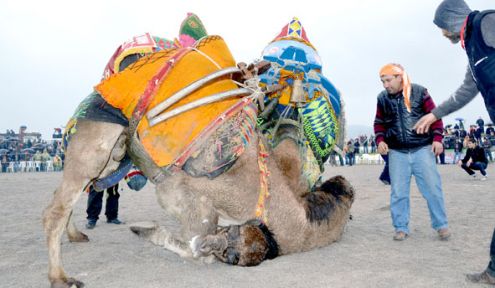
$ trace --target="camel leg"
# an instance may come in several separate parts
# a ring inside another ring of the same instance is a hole
[[[66,227],[67,235],[70,242],[88,242],[89,240],[88,236],[85,234],[79,231],[73,220],[73,213],[71,210],[69,217]]]
[[[62,182],[56,190],[53,199],[43,213],[43,223],[46,235],[49,254],[49,271],[48,276],[51,283],[52,287],[82,287],[82,283],[66,276],[61,264],[60,241],[65,225],[67,224],[73,207],[85,188],[91,180],[97,178],[109,162],[113,147],[124,130],[123,126],[117,124],[80,120],[77,125],[77,132],[72,138],[67,151],[63,177]]]
[[[196,258],[202,256],[199,250],[200,241],[205,235],[215,234],[218,221],[218,216],[210,200],[203,195],[184,190],[183,182],[184,178],[178,177],[171,177],[172,179],[157,185],[156,190],[159,203],[169,214],[175,216],[181,224],[181,231],[179,239],[171,239],[167,241],[170,245],[178,244],[173,247],[164,247],[182,256],[187,255],[191,255]],[[185,247],[179,243],[189,243],[185,251],[177,252]],[[173,237],[170,233],[168,237]],[[209,181],[205,179],[202,181]]]

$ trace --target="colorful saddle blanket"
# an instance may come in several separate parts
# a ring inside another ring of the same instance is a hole
[[[191,48],[180,48],[164,50],[145,56],[120,73],[111,76],[97,85],[95,89],[107,103],[121,111],[126,118],[130,119],[135,108],[148,83],[161,67],[179,52],[186,53],[174,64],[173,68],[159,87],[150,104],[148,111],[181,89],[213,72],[223,68],[236,66],[236,64],[227,46],[222,38],[218,36],[208,36],[200,40]],[[186,147],[193,143],[210,124],[223,115],[225,111],[239,102],[240,98],[230,98],[206,105],[185,112],[151,127],[147,118],[143,117],[137,128],[138,135],[145,149],[158,166],[163,167],[171,164],[185,152]],[[164,112],[170,111],[204,97],[238,88],[234,81],[228,76],[224,76],[208,83],[168,108]]]
[[[275,98],[279,99],[273,118],[284,117],[302,122],[305,134],[317,159],[321,164],[326,160],[333,148],[339,133],[338,119],[341,112],[340,95],[337,90],[327,78],[322,75],[322,62],[317,52],[306,36],[306,32],[298,19],[294,18],[283,28],[281,33],[262,51],[262,59],[271,62],[271,68],[265,73],[261,75],[261,84],[269,86],[276,84],[283,85],[283,89],[268,95],[266,99],[266,103]],[[296,80],[302,82],[303,99],[296,104],[292,98],[294,93]]]

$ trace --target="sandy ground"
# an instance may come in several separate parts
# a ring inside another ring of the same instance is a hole
[[[132,234],[127,225],[113,225],[100,220],[94,230],[84,229],[86,197],[85,193],[78,202],[74,212],[76,224],[92,239],[89,243],[70,244],[64,234],[62,242],[64,266],[68,274],[84,282],[89,287],[285,287],[483,287],[465,282],[465,273],[480,271],[487,265],[490,239],[495,223],[495,187],[495,174],[492,165],[487,171],[493,177],[484,182],[469,179],[459,167],[451,165],[438,166],[443,180],[448,216],[453,236],[449,242],[440,242],[431,228],[426,203],[414,186],[411,193],[411,235],[405,242],[392,241],[393,232],[389,212],[389,188],[376,180],[382,166],[327,167],[327,176],[341,174],[348,178],[356,188],[357,198],[352,209],[353,220],[349,224],[341,241],[324,248],[298,254],[283,256],[250,268],[234,267],[219,263],[205,264],[183,259]],[[0,197],[2,205],[0,212],[0,287],[48,287],[47,276],[47,252],[41,221],[41,211],[48,203],[55,188],[61,177],[61,173],[48,173],[0,174]],[[126,188],[121,194],[120,218],[128,223],[149,220],[157,220],[164,224],[164,216],[156,201],[152,184],[137,193]]]

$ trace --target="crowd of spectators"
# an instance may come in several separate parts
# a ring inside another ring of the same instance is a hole
[[[50,140],[45,140],[41,138],[41,134],[37,133],[24,133],[22,126],[20,133],[16,133],[12,130],[7,130],[5,134],[0,134],[0,153],[1,173],[12,172],[39,171],[59,171],[63,169],[64,153],[62,147],[62,138],[61,129],[56,129]]]
[[[467,146],[467,142],[469,138],[476,139],[478,146],[484,148],[487,159],[491,162],[493,161],[492,148],[495,144],[495,128],[493,124],[489,123],[485,125],[484,120],[480,117],[475,124],[470,125],[466,130],[463,120],[459,120],[454,124],[446,125],[444,129],[444,139],[443,137],[444,152],[438,157],[437,162],[441,164],[456,164],[462,156]],[[360,135],[359,137],[348,139],[343,148],[343,154],[333,153],[330,158],[330,164],[343,166],[346,165],[351,166],[356,164],[356,159],[365,154],[377,154],[377,148],[374,135]],[[446,162],[446,154],[451,161]]]

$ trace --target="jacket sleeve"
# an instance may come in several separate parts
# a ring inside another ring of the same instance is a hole
[[[438,142],[442,142],[443,136],[443,123],[442,119],[439,118],[438,120],[433,123],[430,127],[431,130],[433,134],[433,141]],[[423,97],[423,110],[426,114],[430,113],[434,108],[435,110],[435,104],[433,100],[426,89],[425,90]]]
[[[379,100],[377,100],[376,113],[374,123],[374,128],[375,140],[377,147],[380,142],[384,141],[386,129],[383,119],[383,111],[380,105]]]
[[[468,65],[463,83],[451,96],[437,107],[431,111],[435,116],[438,119],[442,118],[447,115],[460,109],[470,102],[477,95],[479,91],[473,78]]]
[[[467,148],[466,153],[465,157],[462,159],[462,163],[465,164],[466,164],[469,159],[471,158],[471,155],[472,149],[468,149]]]

